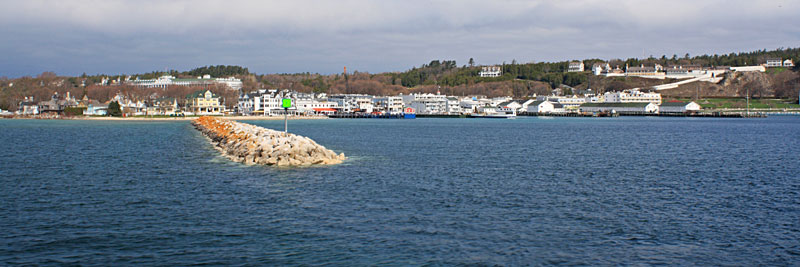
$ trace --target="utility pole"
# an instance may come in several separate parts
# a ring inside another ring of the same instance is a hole
[[[749,117],[749,87],[747,87],[746,90],[746,116],[744,117]]]

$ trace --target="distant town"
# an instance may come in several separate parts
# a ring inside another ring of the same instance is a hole
[[[103,77],[92,86],[114,89],[117,85],[149,90],[145,97],[133,97],[129,94],[117,92],[104,101],[90,98],[88,94],[77,96],[68,92],[59,94],[56,90],[48,99],[38,99],[33,96],[24,96],[16,103],[15,110],[0,110],[0,114],[7,117],[57,118],[67,116],[119,116],[123,117],[152,116],[178,117],[207,115],[270,116],[337,116],[345,115],[364,116],[414,114],[421,115],[510,117],[520,114],[551,115],[578,114],[582,115],[633,114],[694,114],[702,111],[699,94],[694,98],[675,98],[665,101],[662,92],[697,82],[716,84],[735,73],[764,73],[773,68],[790,69],[796,66],[791,58],[766,58],[761,64],[737,66],[703,66],[699,64],[672,64],[664,65],[657,63],[632,65],[592,60],[590,67],[583,61],[570,61],[563,73],[573,73],[601,77],[637,78],[670,81],[665,83],[615,90],[596,90],[589,84],[581,83],[582,88],[561,83],[551,88],[549,92],[520,95],[492,96],[484,94],[466,94],[458,95],[442,93],[441,86],[434,84],[436,92],[416,92],[381,95],[357,93],[303,92],[290,88],[245,89],[243,80],[234,76],[213,77],[209,74],[177,78],[171,75],[163,75],[147,79],[129,76]],[[505,65],[478,66],[477,77],[488,79],[504,76]],[[158,91],[167,92],[173,88],[191,88],[191,92],[181,97],[168,97]],[[292,108],[286,109],[280,105],[283,99],[292,99]],[[14,82],[4,83],[4,90],[13,90]],[[455,67],[455,62],[444,61],[444,65]],[[86,87],[87,79],[82,79],[79,87]],[[50,82],[60,86],[65,80]],[[345,87],[349,85],[345,68]],[[749,99],[753,94],[749,92],[744,95]],[[221,97],[222,93],[236,97]]]

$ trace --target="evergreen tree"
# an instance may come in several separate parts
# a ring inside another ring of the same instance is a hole
[[[109,103],[108,108],[107,114],[110,116],[118,117],[122,116],[122,114],[120,106],[118,102],[114,101],[113,101]]]

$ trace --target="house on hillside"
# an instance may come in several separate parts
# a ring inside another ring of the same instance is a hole
[[[568,66],[568,72],[580,72],[584,71],[584,63],[580,61],[572,61],[574,62],[570,62]]]
[[[482,77],[500,77],[502,74],[502,70],[501,66],[483,66],[481,71],[479,72],[479,76]]]
[[[765,67],[781,67],[783,66],[782,62],[783,62],[781,58],[767,58],[766,60]]]
[[[638,67],[630,67],[626,66],[626,72],[625,72],[627,76],[633,76],[651,78],[663,78],[664,73],[660,72],[664,69],[660,64],[656,64],[653,66],[644,66],[643,64]]]
[[[793,61],[791,59],[787,59],[783,61],[783,67],[794,67]]]
[[[611,67],[610,67],[609,63],[594,63],[592,67],[592,71],[594,75],[600,75],[607,72],[611,71]]]

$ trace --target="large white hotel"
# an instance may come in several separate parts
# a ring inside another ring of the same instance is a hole
[[[242,88],[242,84],[241,80],[234,77],[222,78],[213,78],[209,75],[205,75],[201,77],[197,77],[196,79],[179,79],[168,75],[157,78],[158,79],[130,80],[125,82],[135,86],[151,88],[155,87],[166,88],[169,86],[199,86],[215,84],[223,84],[234,90],[238,90]]]

